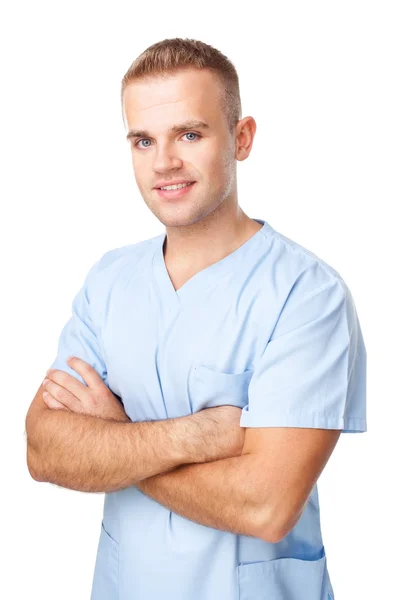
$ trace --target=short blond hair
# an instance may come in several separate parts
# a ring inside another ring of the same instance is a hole
[[[126,87],[133,81],[158,76],[163,77],[175,72],[191,68],[206,69],[216,74],[221,85],[222,97],[222,103],[227,119],[229,130],[233,131],[237,123],[241,118],[241,102],[238,75],[233,63],[217,49],[205,43],[194,39],[170,38],[155,43],[143,51],[133,62],[124,76],[121,83],[121,105]]]

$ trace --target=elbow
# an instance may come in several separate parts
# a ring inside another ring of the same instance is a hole
[[[31,468],[31,467],[28,463],[28,470],[32,478],[33,479],[38,482],[44,482],[45,480],[44,478],[39,475],[39,472]]]
[[[258,536],[263,540],[274,544],[278,543],[286,537],[294,527],[301,517],[304,507],[304,505],[301,510],[294,515],[278,515],[269,513],[266,517],[264,509],[264,516],[259,519]]]
[[[287,521],[276,515],[272,515],[270,511],[266,511],[265,506],[260,509],[258,521],[255,527],[255,537],[257,537],[268,543],[275,544],[283,540],[285,536],[289,533],[293,526]]]
[[[41,482],[45,481],[41,467],[41,463],[39,455],[37,450],[32,445],[28,440],[27,445],[27,449],[26,460],[29,473],[32,478],[36,481]]]
[[[264,528],[259,531],[259,533],[258,537],[264,541],[273,544],[279,543],[287,534],[287,532],[282,533],[282,530],[273,529],[269,527],[270,528]]]
[[[269,543],[274,544],[278,543],[286,536],[288,532],[281,529],[275,528],[277,527],[272,527],[270,523],[266,524],[264,523],[262,526],[258,527],[255,538],[256,537],[262,540]]]
[[[44,476],[43,471],[43,461],[41,457],[43,454],[41,451],[41,445],[40,441],[42,437],[38,427],[40,420],[32,418],[29,412],[25,420],[25,430],[27,443],[26,448],[26,458],[27,466],[30,476],[36,481],[40,482],[47,481]]]
[[[39,468],[38,469],[37,459],[32,456],[33,451],[28,449],[27,456],[27,464],[28,470],[30,475],[34,480],[39,482],[44,481],[44,478],[41,476]]]

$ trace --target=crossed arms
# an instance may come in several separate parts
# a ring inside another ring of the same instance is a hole
[[[171,510],[191,520],[210,527],[256,537],[274,543],[283,538],[292,528],[300,517],[308,497],[336,444],[341,430],[294,428],[240,428],[238,407],[223,406],[204,410],[189,416],[150,422],[118,422],[62,410],[50,410],[43,401],[41,384],[26,417],[28,471],[35,480],[51,482],[71,489],[90,492],[109,492],[135,485],[145,493]]]

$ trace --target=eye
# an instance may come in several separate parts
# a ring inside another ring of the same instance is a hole
[[[184,135],[188,135],[197,136],[198,139],[200,136],[199,134],[192,132],[187,132],[189,133],[185,133]],[[191,141],[195,141],[193,140],[188,140]]]
[[[135,144],[136,147],[140,147],[138,146],[140,142],[145,141],[149,141],[149,139],[147,138],[141,138],[143,139],[139,139]],[[147,147],[148,147],[148,145],[144,146]]]
[[[135,144],[134,143],[135,147],[141,148],[145,148],[149,147],[150,144],[147,144],[143,146],[139,146],[139,143],[145,141],[150,141],[149,138],[140,138]],[[190,139],[188,141],[192,142],[196,139],[199,138],[201,138],[201,135],[194,132],[186,132],[188,133],[184,133],[182,137],[185,136],[195,136],[195,138],[195,139]]]

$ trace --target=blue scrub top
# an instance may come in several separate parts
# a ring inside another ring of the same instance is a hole
[[[308,250],[273,229],[264,219],[254,219],[263,227],[235,251],[194,275],[178,291],[174,289],[164,262],[163,248],[166,232],[151,239],[107,251],[90,269],[72,304],[72,315],[62,330],[53,366],[83,380],[65,361],[69,355],[78,356],[92,365],[112,391],[121,398],[131,421],[161,420],[188,415],[212,406],[233,405],[242,408],[241,427],[296,427],[338,429],[349,433],[366,431],[366,351],[354,302],[348,287],[337,271]],[[321,532],[318,491],[315,484],[298,523],[279,543],[269,543],[257,538],[206,527],[182,517],[140,492],[136,486],[106,494],[90,600],[325,600],[334,599]]]

